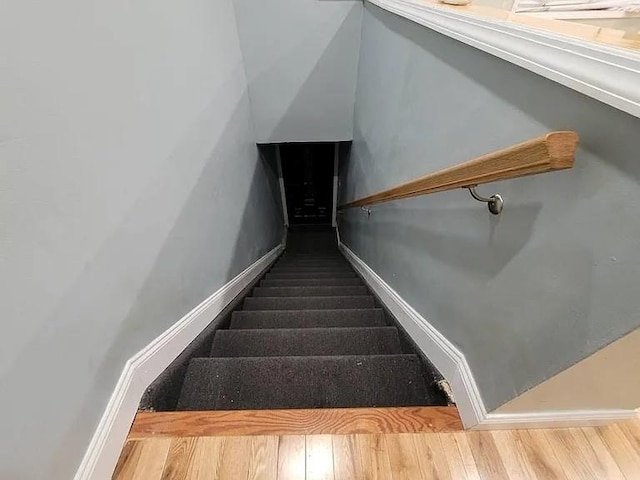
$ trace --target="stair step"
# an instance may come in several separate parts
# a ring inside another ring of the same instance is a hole
[[[323,262],[278,262],[273,265],[272,269],[280,268],[285,269],[301,269],[303,268],[312,270],[320,268],[326,268],[339,269],[350,268],[350,264],[346,262],[333,262],[329,263]]]
[[[339,272],[291,272],[281,273],[283,272],[273,273],[271,272],[266,274],[266,279],[281,279],[304,278],[351,278],[358,277],[354,271],[341,271]]]
[[[243,310],[307,310],[330,309],[371,308],[375,307],[374,296],[363,295],[361,296],[344,296],[322,297],[246,297],[243,304]]]
[[[298,328],[223,330],[219,330],[215,333],[210,357],[261,357],[284,356],[318,356],[402,354],[397,327],[376,327],[374,328]]]
[[[353,271],[350,266],[346,266],[338,267],[327,266],[315,267],[274,267],[270,269],[269,273],[313,273],[334,272],[338,273],[347,272],[351,272]]]
[[[289,279],[281,279],[271,280],[265,279],[260,282],[260,287],[278,287],[301,286],[353,286],[362,285],[362,281],[356,277],[349,278],[321,278]]]
[[[298,263],[342,263],[347,262],[346,258],[340,255],[341,256],[324,257],[320,256],[306,255],[307,256],[290,257],[282,256],[278,261],[278,263],[289,263],[293,264]]]
[[[255,297],[297,297],[301,296],[305,297],[320,296],[350,296],[369,295],[368,287],[362,286],[288,286],[284,287],[254,287],[252,295]]]
[[[342,327],[373,327],[386,325],[383,309],[335,309],[333,310],[281,310],[259,311],[233,311],[229,329],[260,329],[291,328]]]
[[[296,265],[300,264],[307,265],[311,264],[312,265],[340,265],[349,263],[346,259],[342,257],[330,258],[327,259],[323,258],[310,257],[306,258],[281,258],[275,263],[285,265]]]
[[[342,259],[344,257],[340,251],[336,248],[330,251],[320,251],[312,250],[304,252],[305,251],[298,251],[286,250],[279,258],[322,258],[337,258]]]
[[[197,358],[190,361],[179,400],[177,410],[223,410],[303,408],[375,407],[392,406],[420,406],[429,405],[429,395],[421,371],[421,365],[417,355],[376,355],[372,356],[329,356],[217,358]]]

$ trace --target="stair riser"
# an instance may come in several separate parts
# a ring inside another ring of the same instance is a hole
[[[321,264],[325,263],[332,264],[344,264],[349,262],[344,257],[340,257],[328,258],[318,257],[308,256],[310,257],[290,258],[281,258],[276,262],[280,264],[286,263],[293,264],[305,264],[310,263]]]
[[[288,329],[228,330],[219,330],[215,335],[210,357],[260,357],[283,356],[321,356],[402,354],[397,328],[393,327],[379,327],[377,328],[322,328]]]
[[[310,254],[306,255],[289,256],[285,255],[277,259],[280,261],[346,261],[346,258],[342,255],[339,254],[335,255],[317,255]]]
[[[262,287],[279,287],[302,286],[355,286],[362,285],[362,281],[358,278],[350,278],[302,279],[291,279],[269,280],[262,280],[259,285]]]
[[[273,266],[272,269],[307,269],[312,270],[325,268],[334,270],[349,269],[351,268],[349,264],[342,262],[344,263],[333,263],[329,264],[325,263],[278,263]]]
[[[428,394],[420,370],[420,363],[416,355],[384,355],[380,356],[306,357],[289,357],[219,358],[195,359],[189,364],[177,410],[208,410],[215,409],[228,410],[251,409],[304,408],[376,407],[393,406],[416,406],[429,404]]]
[[[357,309],[337,310],[314,310],[292,311],[288,310],[260,311],[237,311],[232,314],[230,329],[288,328],[349,327],[374,327],[386,325],[382,309]]]
[[[288,279],[303,278],[301,279],[310,278],[356,278],[357,276],[354,271],[348,272],[300,272],[278,273],[269,273],[266,275],[266,279]]]
[[[298,287],[255,287],[251,296],[258,297],[287,297],[336,296],[354,296],[369,295],[368,289],[363,286],[302,286]]]
[[[275,298],[271,297],[249,297],[244,300],[243,310],[307,310],[330,309],[374,308],[375,304],[372,296],[351,296],[347,297],[279,297]]]
[[[326,267],[273,267],[268,273],[300,273],[333,272],[340,273],[353,271],[349,266],[339,267],[333,267],[330,266]]]

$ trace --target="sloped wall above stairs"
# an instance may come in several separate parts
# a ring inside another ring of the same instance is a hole
[[[272,0],[268,1],[234,0],[242,49],[249,86],[253,121],[256,132],[256,140],[260,143],[343,141],[352,139],[353,111],[363,4],[360,0],[325,1],[321,0]]]

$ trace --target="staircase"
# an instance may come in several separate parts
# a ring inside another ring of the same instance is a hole
[[[229,328],[216,331],[208,357],[190,359],[176,410],[221,410],[446,405],[446,400],[433,381],[436,374],[413,350],[381,308],[377,307],[375,299],[338,250],[334,229],[313,227],[291,229],[286,252],[277,262],[243,302],[241,310],[233,312]]]

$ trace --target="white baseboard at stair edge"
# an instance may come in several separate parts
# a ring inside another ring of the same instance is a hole
[[[361,259],[339,240],[339,248],[368,285],[409,334],[417,345],[446,379],[449,383],[464,426],[468,429],[497,429],[588,426],[600,425],[633,418],[638,414],[635,410],[615,410],[611,409],[550,411],[519,413],[488,413],[478,387],[468,363],[463,353],[417,312],[392,288]]]
[[[487,415],[484,405],[471,371],[462,352],[433,327],[428,321],[417,312],[394,290],[363,261],[346,246],[340,242],[339,247],[345,256],[374,292],[412,338],[417,345],[446,379],[449,383],[462,420],[466,428],[470,428],[478,424]]]
[[[284,239],[281,244],[266,254],[198,305],[134,356],[127,361],[82,461],[73,480],[110,480],[144,392],[153,380],[210,324],[212,320],[226,308],[231,301],[247,287],[275,260],[285,247]]]

